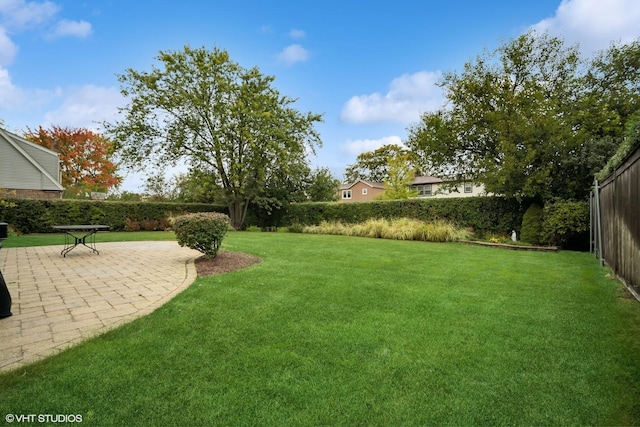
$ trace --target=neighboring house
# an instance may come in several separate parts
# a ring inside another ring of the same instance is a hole
[[[52,199],[61,199],[64,189],[61,184],[60,162],[58,153],[31,142],[19,136],[0,128],[0,189],[14,193],[18,198]]]
[[[380,182],[367,181],[362,179],[350,184],[342,184],[340,187],[340,201],[345,202],[357,202],[374,200],[376,197],[384,192],[384,184]]]
[[[410,186],[418,192],[416,197],[421,198],[429,197],[438,198],[468,197],[475,196],[482,196],[486,195],[483,184],[475,184],[469,181],[461,183],[452,187],[442,179],[430,176],[421,176],[415,178]],[[380,182],[376,182],[361,180],[351,184],[347,183],[341,185],[340,190],[340,201],[345,202],[368,201],[373,200],[384,192],[384,184]]]
[[[428,176],[421,176],[414,179],[411,186],[418,191],[418,197],[450,198],[457,197],[468,197],[483,196],[487,195],[483,184],[475,184],[470,181],[459,183],[452,187],[451,184],[439,178]]]

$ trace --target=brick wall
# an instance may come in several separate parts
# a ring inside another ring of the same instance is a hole
[[[2,189],[4,194],[10,194],[12,197],[30,199],[62,199],[62,191],[52,190],[42,190],[20,189]]]

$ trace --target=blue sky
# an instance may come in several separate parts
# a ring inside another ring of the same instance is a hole
[[[312,159],[313,166],[328,167],[339,178],[360,152],[373,150],[386,143],[400,143],[407,137],[407,128],[418,121],[421,113],[441,107],[444,98],[435,84],[443,71],[461,71],[464,63],[533,27],[562,37],[569,43],[578,43],[585,56],[609,46],[611,42],[629,42],[640,37],[640,0],[546,0],[524,1],[507,0],[409,1],[280,1],[154,0],[52,0],[48,1],[0,0],[0,117],[8,130],[18,133],[41,126],[85,127],[100,132],[99,122],[116,120],[118,106],[124,106],[116,76],[127,69],[150,70],[159,51],[180,50],[185,46],[226,49],[233,60],[248,68],[256,66],[265,74],[276,76],[275,85],[282,94],[299,99],[295,105],[302,112],[324,113],[324,123],[317,125],[324,145]],[[121,190],[140,191],[141,175],[129,172]]]

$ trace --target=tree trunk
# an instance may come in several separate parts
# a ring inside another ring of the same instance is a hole
[[[231,220],[232,225],[236,230],[240,230],[245,220],[248,202],[235,200],[230,202],[228,206],[229,208],[229,216]]]

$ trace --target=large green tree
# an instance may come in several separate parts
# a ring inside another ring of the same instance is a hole
[[[175,176],[174,178],[177,200],[194,203],[220,203],[220,199],[224,200],[224,191],[221,186],[217,183],[216,176],[206,171],[198,170],[193,170],[189,173],[182,173]]]
[[[462,73],[446,72],[441,83],[449,101],[447,107],[423,115],[421,122],[409,129],[408,147],[418,154],[426,169],[432,173],[459,179],[484,182],[487,191],[517,197],[537,197],[543,200],[552,197],[581,198],[587,195],[595,173],[616,148],[624,126],[604,126],[612,112],[611,104],[598,100],[596,82],[603,85],[599,93],[607,93],[620,107],[617,116],[622,117],[626,115],[628,97],[637,92],[637,76],[611,61],[619,55],[602,54],[591,64],[582,61],[575,46],[566,46],[562,39],[544,34],[530,32],[507,42],[496,50],[482,55],[465,65]],[[616,99],[615,91],[602,89],[626,86],[624,100]],[[621,70],[617,77],[605,73],[612,68]],[[614,86],[625,79],[633,83]],[[623,52],[626,48],[615,47]]]
[[[620,138],[624,133],[630,119],[640,108],[640,40],[625,44],[613,44],[606,50],[599,52],[590,62],[588,70],[584,78],[584,84],[587,89],[587,95],[581,105],[581,109],[589,113],[585,124],[594,138],[603,137]]]
[[[157,58],[161,68],[153,67],[150,72],[127,69],[125,73],[118,76],[122,93],[129,103],[120,110],[124,118],[112,124],[105,124],[105,128],[117,143],[121,157],[129,166],[164,164],[184,160],[191,169],[211,173],[222,188],[234,227],[240,228],[244,221],[249,204],[265,196],[267,186],[274,177],[289,176],[306,167],[307,154],[322,144],[313,124],[322,120],[320,115],[309,113],[304,114],[293,108],[294,99],[282,95],[273,87],[274,77],[263,75],[257,67],[246,69],[231,60],[227,52],[217,48],[211,49],[186,47],[181,51],[161,51]]]
[[[354,164],[347,167],[345,171],[345,181],[351,183],[360,179],[377,182],[382,182],[388,179],[389,171],[388,159],[398,156],[405,156],[411,168],[415,169],[416,165],[410,151],[396,144],[388,144],[374,150],[362,153],[358,155]]]
[[[306,189],[306,195],[308,200],[316,202],[333,201],[337,201],[340,184],[340,180],[334,177],[330,170],[325,167],[323,168],[317,168],[310,172]]]
[[[399,154],[387,159],[388,170],[387,168],[387,176],[384,182],[385,191],[381,194],[381,199],[390,200],[398,200],[411,198],[418,195],[418,191],[411,187],[415,174],[410,165],[411,153]]]

